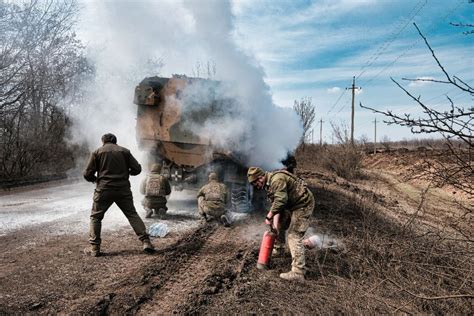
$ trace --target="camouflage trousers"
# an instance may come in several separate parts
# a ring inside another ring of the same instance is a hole
[[[167,205],[166,207],[167,201],[166,197],[162,196],[156,196],[158,197],[150,196],[145,196],[142,202],[143,207],[147,210],[148,209],[158,211],[163,208],[166,212],[168,210]]]
[[[219,219],[220,217],[226,213],[225,205],[222,203],[210,201],[206,201],[201,195],[198,199],[198,210],[200,215],[203,216],[207,216],[211,217],[215,219]]]
[[[275,244],[276,251],[283,252],[285,247],[286,235],[287,234],[288,244],[292,258],[292,271],[300,273],[304,273],[306,269],[305,254],[305,248],[303,242],[304,236],[309,226],[309,221],[314,209],[315,203],[314,198],[311,194],[311,197],[307,204],[303,207],[290,212],[286,211],[280,214],[280,229]]]
[[[141,241],[148,239],[149,237],[146,231],[146,228],[142,220],[137,213],[133,201],[132,191],[128,188],[108,189],[95,190],[93,198],[93,204],[90,218],[89,239],[89,243],[95,245],[101,245],[101,222],[106,212],[114,202],[116,203],[128,220],[135,233]]]

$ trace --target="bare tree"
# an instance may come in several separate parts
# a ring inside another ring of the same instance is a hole
[[[390,151],[391,145],[391,139],[386,135],[384,135],[380,140],[380,144],[383,146],[386,151]]]
[[[202,61],[197,61],[193,69],[192,70],[192,76],[200,78],[202,75],[202,77],[206,76],[207,79],[211,79],[215,78],[216,74],[217,71],[215,62],[211,60],[212,61],[209,60],[205,63],[200,62]]]
[[[382,111],[360,105],[363,108],[369,109],[376,113],[384,114],[389,119],[384,123],[410,127],[412,132],[416,134],[429,134],[436,133],[442,136],[446,142],[448,153],[442,155],[441,159],[433,161],[426,161],[426,175],[439,186],[449,184],[473,196],[474,192],[474,168],[472,157],[474,134],[474,107],[467,107],[456,105],[450,97],[446,96],[447,106],[443,109],[438,109],[428,104],[419,96],[415,96],[395,80],[391,78],[393,82],[421,107],[424,115],[417,117],[413,117],[409,114],[396,114],[391,111]],[[474,96],[474,89],[467,83],[458,77],[449,74],[440,61],[426,38],[415,23],[414,24],[419,34],[423,39],[433,58],[436,62],[444,77],[443,79],[414,79],[402,78],[408,81],[427,81],[439,84],[446,84],[454,87],[464,93]]]
[[[66,146],[64,139],[69,122],[66,114],[81,75],[91,69],[82,54],[83,47],[76,38],[73,29],[77,7],[75,1],[32,0],[18,3],[0,1],[0,156],[1,160],[0,176],[4,178],[20,177],[42,172],[48,168],[58,167],[58,156],[65,156]]]
[[[293,109],[299,116],[303,126],[303,134],[300,142],[304,145],[310,129],[313,124],[315,120],[315,106],[312,102],[311,97],[304,97],[299,101],[295,100],[294,102]]]

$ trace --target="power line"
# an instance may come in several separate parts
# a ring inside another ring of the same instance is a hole
[[[391,62],[388,64],[380,71],[374,76],[368,80],[366,80],[362,85],[366,86],[378,77],[381,73],[385,72],[388,68],[392,67],[398,60],[406,55],[421,39],[417,39],[406,49],[398,56]],[[444,16],[442,20],[444,21],[445,20],[451,15],[462,5],[463,1],[460,1],[455,7]],[[436,24],[436,22],[434,22],[430,25],[429,30],[426,34],[429,34],[434,28]]]
[[[415,17],[424,7],[427,3],[427,0],[422,3],[423,0],[420,0],[416,6],[412,10],[408,15],[409,17],[406,23],[396,32],[394,31],[395,34],[390,37],[392,38],[387,39],[378,49],[368,60],[365,65],[361,68],[361,72],[359,74],[355,79],[359,79],[365,71],[366,68],[371,66],[388,48],[409,24]],[[395,29],[399,26],[397,25]]]
[[[346,90],[347,89],[343,89],[341,94],[338,98],[336,102],[335,102],[331,108],[326,114],[329,114],[339,102],[343,95],[345,94]]]

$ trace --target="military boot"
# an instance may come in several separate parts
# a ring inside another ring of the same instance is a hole
[[[100,256],[101,254],[100,249],[100,245],[92,244],[90,246],[84,249],[84,254],[89,256],[96,257]]]
[[[150,239],[146,239],[144,240],[143,241],[143,251],[147,253],[154,253],[155,249],[153,245],[152,244]]]
[[[277,246],[275,245],[272,251],[272,256],[275,257],[284,257],[285,255],[285,246]]]
[[[153,214],[153,209],[151,209],[147,208],[146,210],[145,208],[146,212],[145,218],[151,218]]]
[[[226,215],[222,215],[220,218],[221,223],[226,227],[230,227],[231,225],[230,221]]]
[[[164,218],[167,211],[165,208],[161,208],[155,212],[155,215],[160,218]]]
[[[305,281],[305,277],[303,273],[301,273],[293,271],[288,271],[290,272],[282,273],[280,274],[280,278],[287,280]]]

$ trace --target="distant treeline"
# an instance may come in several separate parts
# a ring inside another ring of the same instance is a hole
[[[46,0],[42,1],[8,2],[0,1],[0,177],[3,181],[46,178],[62,174],[75,165],[75,152],[84,150],[79,146],[68,144],[68,128],[71,124],[68,114],[73,107],[77,106],[81,98],[80,87],[81,83],[92,71],[83,54],[84,47],[74,34],[75,16],[78,10],[74,1],[59,2]]]
[[[380,141],[376,143],[376,148],[384,148],[385,150],[405,148],[411,150],[423,148],[432,149],[448,149],[448,144],[446,140],[442,139],[425,138],[417,139],[405,139],[397,141],[392,141],[387,137],[383,137]],[[364,148],[368,150],[373,149],[375,143],[366,141],[359,141],[358,144]],[[467,147],[464,142],[454,139],[450,141],[454,146],[461,147]]]

